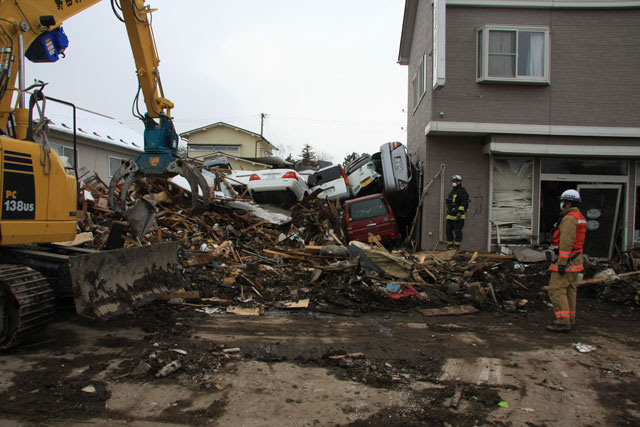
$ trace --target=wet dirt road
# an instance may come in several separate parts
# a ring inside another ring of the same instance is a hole
[[[579,327],[570,334],[551,334],[543,331],[550,313],[477,314],[464,316],[426,317],[416,313],[378,313],[355,318],[275,311],[259,317],[194,314],[194,310],[172,311],[160,308],[115,321],[95,324],[72,315],[59,319],[29,345],[0,356],[0,425],[218,425],[222,426],[457,425],[637,425],[640,421],[640,343],[637,310],[596,310],[583,314]],[[181,369],[157,379],[156,369],[173,360],[181,360]],[[594,350],[583,354],[576,349],[576,343],[592,345]]]

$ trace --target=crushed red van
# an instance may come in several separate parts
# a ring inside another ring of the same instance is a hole
[[[381,194],[374,194],[349,200],[345,204],[346,226],[347,234],[350,241],[358,241],[366,243],[371,242],[370,233],[383,243],[399,239],[400,238],[398,226],[391,208],[385,197]]]

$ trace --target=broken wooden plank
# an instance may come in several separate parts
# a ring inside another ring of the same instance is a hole
[[[264,314],[264,307],[261,306],[257,307],[246,307],[234,306],[230,306],[226,308],[227,313],[234,314],[240,316],[259,316]]]
[[[199,299],[200,297],[200,293],[198,290],[192,291],[187,291],[183,289],[182,289],[169,294],[164,296],[160,299],[167,301],[175,298],[188,299]]]
[[[308,308],[310,300],[308,298],[306,299],[302,299],[298,301],[282,301],[274,303],[274,307],[278,308],[287,309]]]
[[[288,253],[276,251],[268,249],[263,249],[263,252],[268,254],[281,256],[281,257],[285,258],[298,260],[302,261],[306,261],[307,259],[301,256],[292,255]]]
[[[209,297],[207,298],[201,298],[202,301],[220,303],[224,304],[226,303],[230,303],[233,301],[229,299],[227,299],[216,297]]]
[[[462,305],[460,306],[451,306],[439,308],[428,309],[424,309],[418,310],[421,314],[427,317],[436,316],[461,315],[470,314],[480,311],[471,305]]]

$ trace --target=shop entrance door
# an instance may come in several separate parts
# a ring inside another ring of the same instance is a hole
[[[612,255],[615,241],[618,221],[618,213],[622,184],[578,184],[577,189],[580,193],[582,202],[580,208],[587,221],[587,230],[584,247],[584,253],[592,257],[610,259]]]

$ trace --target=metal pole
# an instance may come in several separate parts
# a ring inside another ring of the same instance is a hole
[[[19,84],[19,108],[27,108],[26,99],[25,86],[26,88],[25,81],[26,80],[25,73],[25,64],[26,66],[24,50],[25,44],[24,39],[24,35],[20,33],[19,38],[19,59],[20,63]]]

